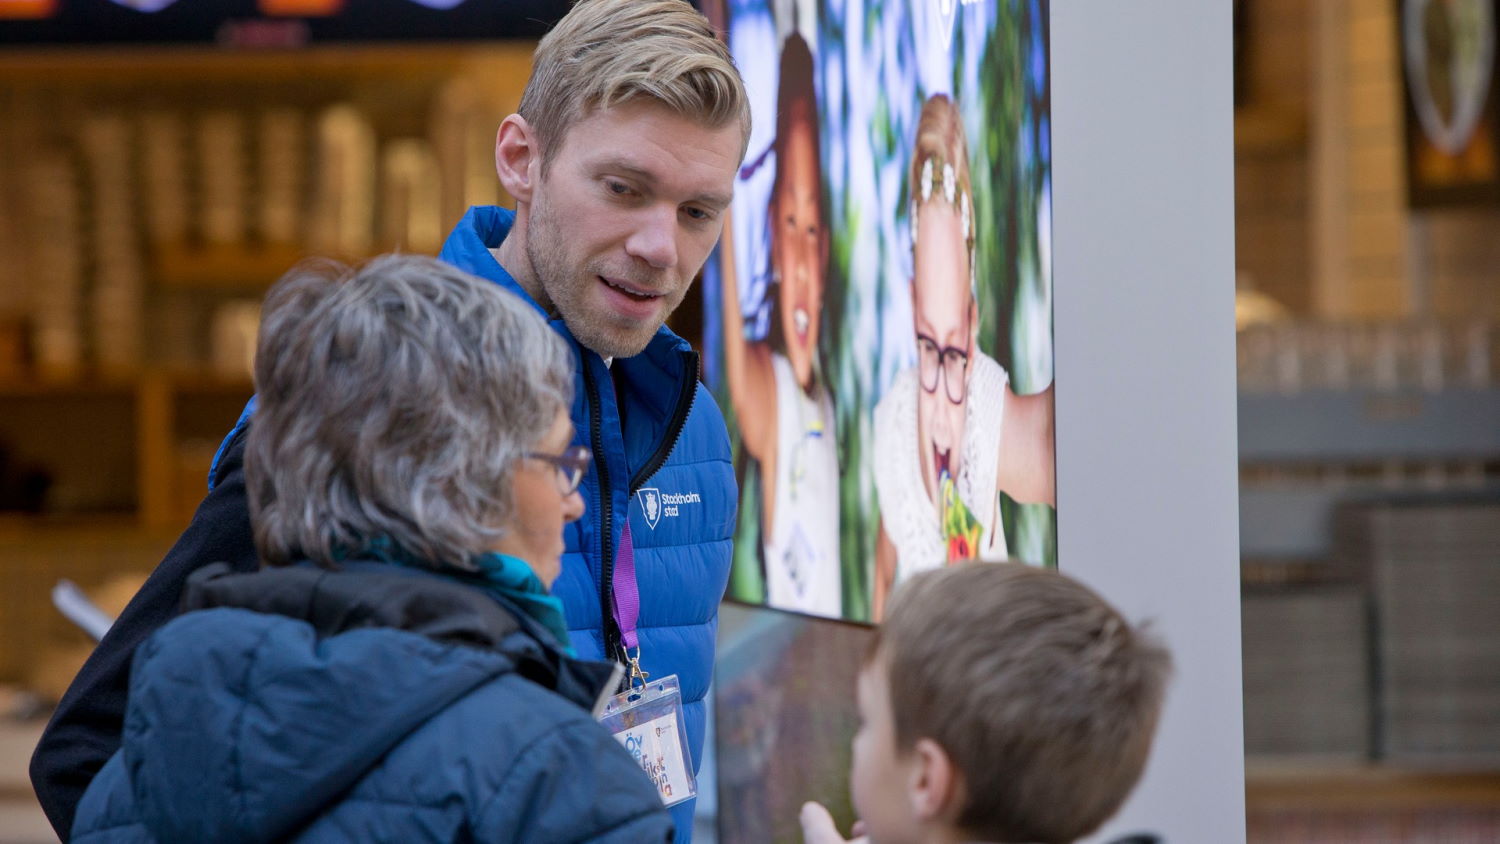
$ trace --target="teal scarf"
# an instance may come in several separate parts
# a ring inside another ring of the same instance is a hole
[[[480,570],[476,575],[460,576],[463,580],[502,596],[515,604],[552,634],[563,651],[570,656],[577,656],[570,642],[562,602],[548,592],[530,566],[519,558],[494,552],[489,552],[471,558]]]

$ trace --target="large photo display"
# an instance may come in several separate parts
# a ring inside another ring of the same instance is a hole
[[[705,376],[730,421],[741,491],[739,530],[728,598],[830,618],[878,622],[891,588],[914,572],[973,557],[1056,565],[1047,3],[1042,0],[769,0],[730,0],[703,4],[722,23],[749,90],[754,126],[718,257],[705,268]]]

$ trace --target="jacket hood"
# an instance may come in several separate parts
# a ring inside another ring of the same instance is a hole
[[[567,660],[526,633],[523,622],[488,595],[425,575],[328,572],[303,566],[236,576],[216,567],[196,574],[185,594],[186,607],[215,607],[179,616],[141,646],[135,657],[123,738],[123,758],[141,819],[159,840],[268,841],[293,835],[369,771],[392,748],[450,704],[500,675],[516,670],[570,698],[585,697],[584,687],[599,691],[600,666]]]

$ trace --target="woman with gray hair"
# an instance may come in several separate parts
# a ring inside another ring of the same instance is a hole
[[[196,572],[183,593],[186,613],[146,640],[134,658],[123,745],[89,786],[73,825],[74,841],[332,841],[670,841],[673,826],[653,786],[631,757],[591,716],[591,707],[618,682],[615,666],[573,659],[560,604],[546,589],[559,572],[563,525],[584,512],[577,490],[591,455],[571,442],[572,354],[533,306],[494,285],[431,259],[388,255],[350,273],[333,265],[303,266],[282,279],[267,296],[256,360],[257,407],[246,445],[246,476],[254,534],[266,568],[240,575],[221,564]]]

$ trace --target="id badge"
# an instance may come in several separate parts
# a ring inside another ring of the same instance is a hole
[[[676,674],[632,688],[609,699],[605,704],[599,720],[632,756],[655,785],[665,806],[672,806],[696,795],[696,782],[688,756],[679,680]]]

